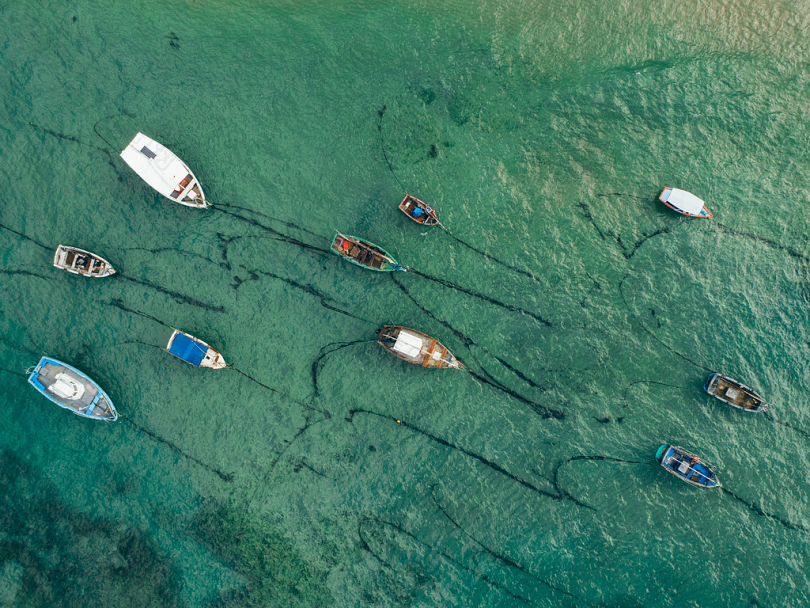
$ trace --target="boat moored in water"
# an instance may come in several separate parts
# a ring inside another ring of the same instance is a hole
[[[82,372],[71,366],[58,360],[43,355],[37,366],[32,370],[28,370],[29,375],[28,382],[44,396],[61,407],[67,409],[80,416],[100,420],[115,421],[118,417],[117,411],[107,394],[101,389],[99,385]]]
[[[116,271],[108,261],[90,252],[78,248],[66,246],[60,244],[55,253],[53,265],[68,272],[88,277],[98,278],[113,275]]]
[[[376,271],[408,271],[405,267],[398,263],[390,254],[380,247],[370,242],[357,237],[349,236],[336,232],[331,248],[335,253],[355,264]]]
[[[120,155],[128,165],[152,187],[161,194],[173,201],[185,206],[200,208],[208,207],[201,186],[189,167],[172,152],[158,142],[139,132],[121,153]]]
[[[668,207],[682,214],[693,217],[713,217],[706,207],[704,201],[696,196],[686,191],[670,187],[666,187],[658,198]]]
[[[399,209],[407,216],[414,221],[420,224],[427,226],[441,225],[434,210],[424,202],[406,193],[405,197],[399,205]]]
[[[759,394],[749,387],[735,380],[716,372],[709,375],[704,385],[704,389],[707,393],[728,404],[736,408],[755,413],[767,411],[769,406]]]
[[[447,348],[435,339],[422,332],[402,326],[387,325],[378,331],[378,343],[389,352],[406,361],[423,367],[436,369],[447,368],[463,369],[463,365],[450,352]]]
[[[665,444],[660,446],[656,454],[656,461],[668,471],[691,485],[703,488],[720,487],[720,483],[715,474],[715,467],[702,460],[697,456],[679,447]]]
[[[228,367],[224,359],[220,353],[211,347],[205,342],[179,330],[174,330],[165,350],[170,353],[192,365],[199,367],[215,369],[222,369]]]

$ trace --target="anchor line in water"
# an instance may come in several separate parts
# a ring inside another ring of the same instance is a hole
[[[66,135],[41,126],[29,121],[29,125],[43,132],[56,138],[71,142],[97,150],[105,154],[108,159],[108,163],[113,169],[120,180],[122,177],[118,169],[114,163],[112,155],[109,150],[95,145],[86,143],[73,136]]]
[[[409,272],[417,275],[427,280],[435,282],[441,285],[487,302],[510,311],[524,314],[534,319],[547,327],[551,327],[552,323],[537,314],[515,306],[502,302],[491,297],[463,287],[441,278],[435,277],[414,269],[410,267]]]
[[[283,220],[249,208],[227,203],[217,202],[219,203],[208,203],[211,208],[226,207],[242,210],[268,219],[282,224],[286,226],[309,234],[313,236],[320,237],[321,235],[307,229],[287,220]]]
[[[530,578],[542,584],[552,590],[560,593],[590,606],[597,608],[602,605],[593,603],[559,587],[531,573],[527,569],[511,559],[498,553],[477,539],[453,519],[450,515],[439,502],[435,495],[435,489],[436,483],[431,488],[431,499],[435,505],[452,524],[466,536],[479,546],[489,555],[506,565],[519,571]]]
[[[528,405],[532,410],[543,418],[561,420],[566,418],[565,412],[544,406],[521,395],[515,391],[505,386],[495,379],[481,366],[482,372],[486,374],[490,379],[484,377],[468,368],[464,370],[477,380],[505,393],[510,396]]]
[[[1,371],[19,376],[27,380],[27,376],[19,372],[17,372],[3,368],[0,368],[0,372]]]
[[[106,120],[117,117],[122,116],[126,116],[130,118],[134,118],[137,116],[132,113],[124,111],[99,119],[93,126],[93,130],[97,136],[101,138],[109,147],[112,151],[117,151],[115,147],[104,137],[100,134],[97,128],[100,123]]]
[[[765,413],[766,418],[774,423],[779,425],[793,430],[810,439],[810,433],[804,430],[794,426],[788,423],[782,422],[774,418],[770,412]]]
[[[526,270],[524,270],[508,264],[486,252],[481,250],[466,242],[450,232],[448,229],[442,226],[447,234],[452,238],[464,246],[488,259],[509,269],[519,274],[526,276],[534,281],[542,284],[542,282],[532,273]]]
[[[701,392],[697,389],[693,389],[693,388],[670,384],[658,381],[648,380],[639,380],[631,383],[627,385],[624,392],[625,408],[629,407],[628,400],[628,395],[630,388],[638,384],[653,384],[670,387],[677,388],[690,391]]]
[[[0,274],[11,276],[17,275],[24,276],[30,276],[40,278],[44,280],[50,280],[50,278],[43,275],[28,271],[24,270],[0,270]]]
[[[320,391],[318,381],[318,376],[323,359],[337,351],[350,346],[363,343],[375,342],[377,340],[354,340],[356,341],[344,342],[337,342],[328,344],[321,348],[318,356],[313,362],[311,368],[311,374],[314,390],[310,398],[312,403],[320,395]],[[337,346],[331,350],[327,351],[324,349],[337,345]]]
[[[124,304],[122,300],[118,299],[114,299],[107,302],[110,305],[132,314],[138,315],[153,321],[169,329],[173,329],[171,326],[148,314],[128,307]]]
[[[143,427],[124,415],[119,413],[119,417],[126,421],[138,430],[144,433],[154,440],[167,446],[171,449],[185,458],[194,462],[205,469],[217,475],[224,481],[229,483],[233,482],[234,478],[233,474],[222,472],[212,466],[207,464],[199,459],[185,452],[175,444],[159,436],[150,430]]]
[[[229,366],[227,367],[249,379],[260,386],[307,409],[309,410],[320,411],[305,403],[264,384],[241,370],[233,366]]]
[[[551,482],[556,491],[570,500],[577,501],[567,490],[560,487],[558,477],[559,470],[564,466],[570,462],[583,460],[590,461],[604,461],[628,464],[639,464],[649,466],[655,466],[655,465],[638,461],[634,461],[607,456],[597,455],[579,455],[567,459],[557,464],[553,470]]]
[[[17,235],[31,242],[48,251],[55,251],[55,248],[45,245],[34,239],[28,236],[23,233],[8,227],[0,223],[0,228],[4,229]]]
[[[807,528],[798,524],[795,524],[778,516],[765,511],[759,507],[741,498],[731,491],[726,488],[721,486],[720,489],[724,494],[731,497],[745,505],[752,511],[759,516],[768,518],[773,520],[785,527],[792,530],[806,533],[810,532]]]
[[[358,523],[358,534],[364,522],[372,522],[378,523],[389,527],[403,534],[447,560],[456,566],[464,570],[485,583],[491,588],[499,589],[524,604],[531,605],[530,601],[516,594],[510,590],[504,585],[495,581],[487,575],[477,571],[473,568],[466,566],[462,563],[436,547],[424,541],[402,527],[401,525],[377,518],[365,517]],[[361,539],[365,549],[379,560],[379,557],[371,551],[365,539]]]
[[[639,326],[652,338],[670,352],[697,367],[705,370],[711,373],[713,370],[694,361],[683,355],[667,345],[663,341],[650,331],[632,311],[627,303],[623,290],[623,284],[625,280],[630,275],[629,273],[619,282],[619,291],[626,309],[629,313],[636,321]]]
[[[117,276],[125,280],[151,288],[170,297],[179,303],[191,305],[212,312],[224,313],[226,309],[222,306],[215,306],[201,301],[186,295],[163,287],[152,282],[133,278],[118,271]]]
[[[391,421],[429,439],[438,444],[459,452],[470,458],[503,475],[527,489],[537,494],[551,499],[555,501],[570,500],[579,506],[592,510],[593,508],[572,498],[552,493],[542,489],[527,481],[511,473],[499,465],[481,456],[434,435],[402,420],[386,414],[381,414],[370,410],[360,409],[351,409],[349,415],[348,422],[353,423],[354,416],[361,414],[371,415]]]
[[[324,254],[330,253],[330,251],[310,244],[285,234],[256,220],[242,216],[242,215],[228,211],[219,207],[214,207],[215,210],[238,219],[267,232],[273,235],[276,240],[298,246],[304,249]],[[236,236],[226,241],[229,243],[232,240],[243,237]],[[220,236],[221,240],[225,240]]]
[[[271,463],[267,471],[261,480],[257,484],[252,496],[246,502],[242,517],[240,521],[239,527],[243,527],[245,519],[252,503],[259,497],[267,486],[271,476],[276,467],[289,449],[310,429],[328,418],[324,418],[313,422],[310,419],[310,415],[315,411],[319,411],[311,408],[306,416],[304,426],[298,429],[295,435],[289,440],[283,440],[286,444],[279,452],[276,457]]]
[[[293,280],[268,271],[261,270],[253,271],[248,270],[244,265],[239,265],[250,273],[252,273],[264,275],[274,279],[279,280],[293,287],[301,290],[308,294],[320,299],[320,303],[323,307],[352,318],[376,325],[374,321],[369,320],[327,303],[327,301],[334,302],[335,300],[329,296],[321,292],[310,285],[306,285]]]

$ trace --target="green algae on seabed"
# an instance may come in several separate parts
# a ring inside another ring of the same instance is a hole
[[[0,606],[41,607],[78,606],[179,607],[183,604],[179,597],[179,581],[169,556],[158,550],[148,535],[132,527],[123,526],[101,514],[85,514],[72,509],[59,497],[62,491],[19,456],[4,450],[0,456]]]
[[[248,581],[244,588],[221,593],[219,598],[210,604],[211,608],[233,606],[274,606],[280,608],[312,606],[328,606],[332,604],[332,599],[326,584],[327,571],[317,570],[304,560],[294,546],[268,523],[251,519],[242,506],[211,500],[203,504],[197,516],[196,528],[200,541]]]

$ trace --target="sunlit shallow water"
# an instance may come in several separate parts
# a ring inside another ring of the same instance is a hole
[[[810,602],[808,576],[808,273],[807,7],[796,3],[595,2],[311,3],[6,3],[2,5],[0,164],[2,417],[0,606],[804,606]],[[123,418],[112,425],[75,417],[42,398],[20,376],[44,351],[84,370],[108,392]],[[149,189],[117,155],[139,130],[163,143],[190,164],[216,208],[202,211],[176,206]],[[393,357],[372,341],[383,323],[418,327],[446,344],[472,373],[422,370]],[[416,272],[393,275],[367,272],[326,251],[335,229],[379,243]],[[696,491],[654,464],[660,443],[681,445],[716,463],[723,491]],[[772,403],[771,418],[734,411],[700,390],[709,371],[719,371],[754,386]],[[210,342],[241,372],[197,370],[162,351],[174,326]],[[52,268],[53,251],[60,242],[96,251],[126,276],[90,281]],[[694,221],[665,209],[655,198],[669,184],[704,198],[715,219]],[[434,205],[450,233],[420,228],[395,208],[406,191]]]

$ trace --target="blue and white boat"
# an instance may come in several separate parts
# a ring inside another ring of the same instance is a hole
[[[228,366],[221,354],[210,346],[205,342],[179,330],[174,330],[166,348],[167,352],[174,355],[192,365],[199,367],[218,369],[222,369]]]
[[[701,488],[720,487],[720,483],[716,476],[713,466],[701,460],[698,456],[689,453],[680,447],[665,444],[660,446],[656,454],[656,461],[668,471],[688,483]]]
[[[61,407],[67,409],[80,416],[100,420],[115,421],[119,417],[112,402],[104,390],[84,373],[69,365],[44,355],[33,370],[28,370],[29,376],[28,382],[37,389],[41,394]]]

